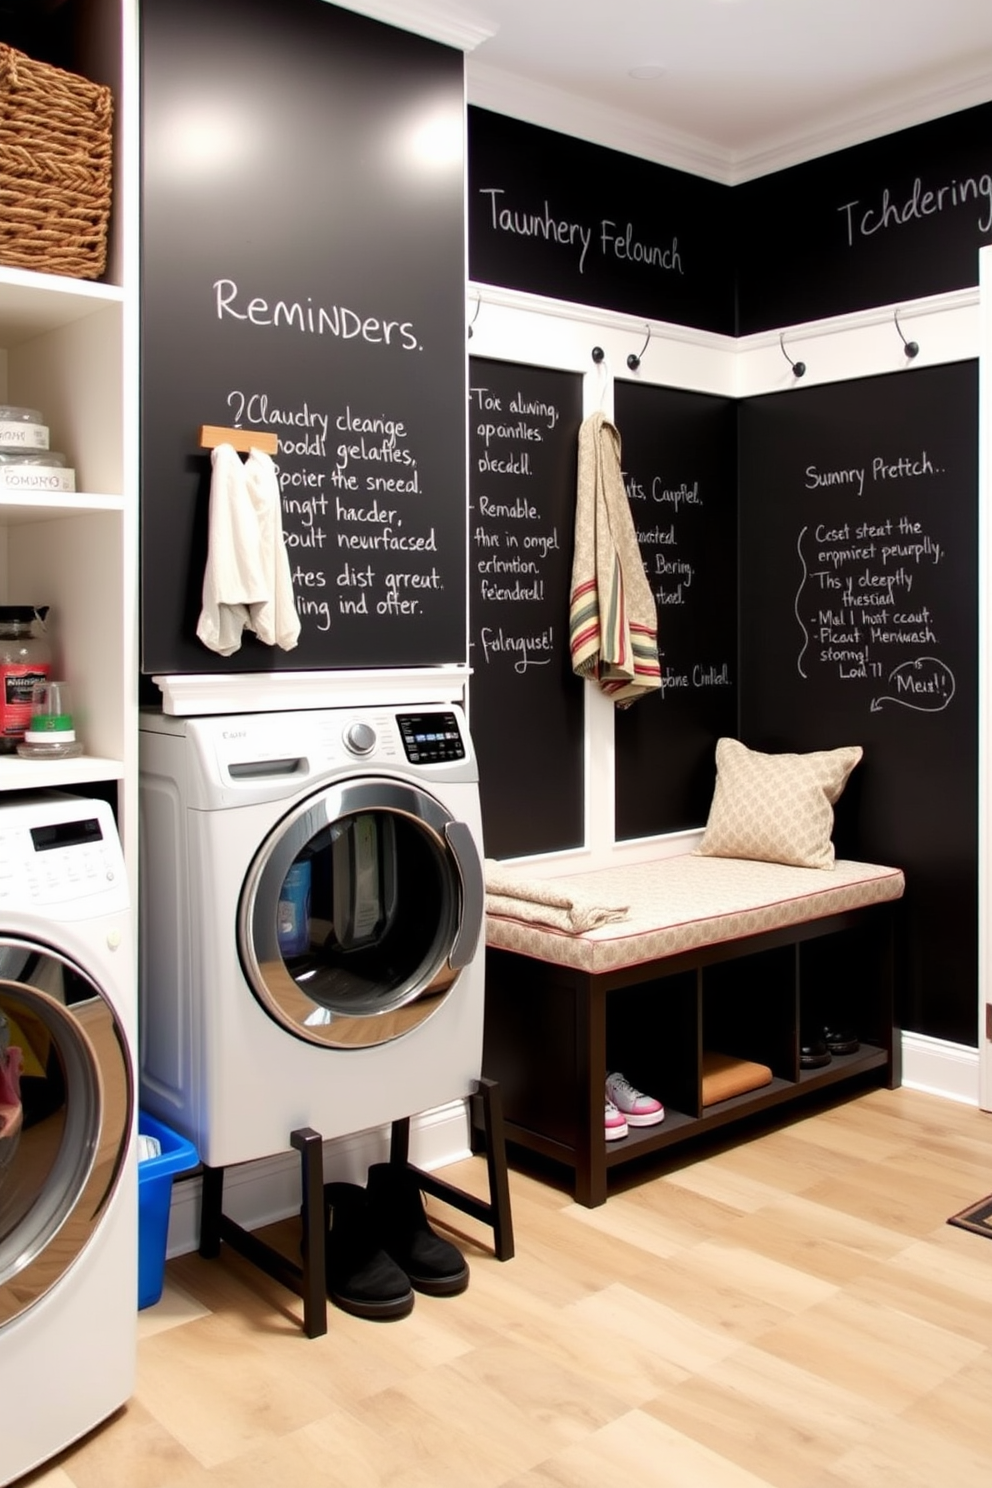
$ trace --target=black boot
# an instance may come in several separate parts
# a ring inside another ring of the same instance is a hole
[[[462,1254],[455,1245],[437,1235],[429,1225],[416,1175],[408,1167],[390,1163],[380,1163],[370,1167],[367,1180],[367,1190],[378,1233],[388,1254],[405,1273],[416,1290],[435,1296],[450,1296],[464,1291],[468,1285],[469,1269]]]
[[[414,1295],[407,1277],[384,1250],[365,1189],[349,1183],[334,1182],[324,1185],[325,1212],[327,1217],[326,1248],[326,1280],[328,1296],[343,1311],[362,1318],[383,1320],[405,1317],[414,1306]]]

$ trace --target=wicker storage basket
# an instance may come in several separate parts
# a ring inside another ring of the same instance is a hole
[[[112,90],[48,64],[38,62],[7,45],[0,45],[0,264],[79,278],[97,278],[105,271],[112,184]]]

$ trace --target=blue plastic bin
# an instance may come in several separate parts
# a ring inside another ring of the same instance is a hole
[[[139,1109],[138,1128],[140,1134],[159,1139],[161,1154],[143,1161],[138,1164],[139,1188],[138,1306],[141,1310],[159,1301],[163,1287],[173,1176],[197,1166],[199,1159],[195,1146],[150,1115]]]

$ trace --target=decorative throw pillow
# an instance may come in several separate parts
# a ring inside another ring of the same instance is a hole
[[[716,746],[717,780],[704,836],[697,850],[700,855],[741,858],[805,867],[830,869],[834,866],[833,808],[863,752],[860,745],[803,754],[766,754],[751,750],[737,740],[721,737]]]

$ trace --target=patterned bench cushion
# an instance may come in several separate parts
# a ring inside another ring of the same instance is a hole
[[[831,870],[801,868],[741,859],[699,857],[690,853],[644,863],[558,876],[548,882],[591,903],[600,895],[606,903],[629,903],[627,918],[574,935],[499,913],[486,912],[487,945],[595,974],[653,961],[704,946],[785,927],[901,897],[905,884],[901,869],[838,859]]]

